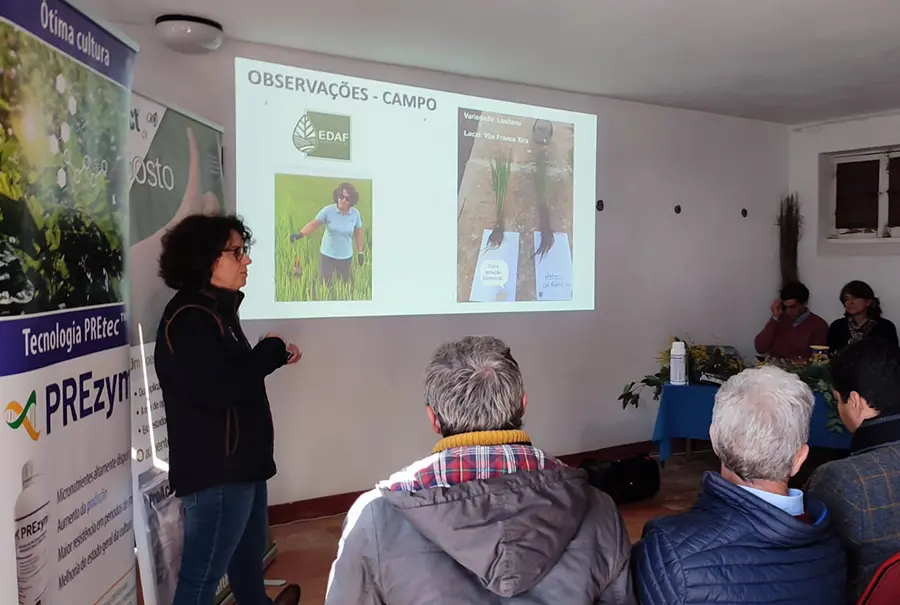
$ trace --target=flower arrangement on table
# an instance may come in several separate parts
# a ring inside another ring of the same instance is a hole
[[[845,433],[845,428],[837,411],[837,402],[833,394],[832,380],[827,362],[820,359],[799,361],[768,358],[759,365],[773,365],[791,373],[795,374],[809,386],[813,393],[821,395],[828,409],[828,419],[826,423],[826,430],[837,433]]]
[[[745,364],[733,348],[714,345],[703,345],[695,344],[686,339],[675,337],[669,342],[682,341],[686,343],[686,366],[689,382],[703,384],[721,384],[729,378],[745,369]],[[645,375],[640,381],[627,383],[618,399],[622,404],[624,410],[628,405],[639,406],[641,393],[644,388],[651,388],[653,392],[653,399],[658,401],[661,396],[663,387],[670,379],[670,369],[669,364],[670,346],[658,353],[656,359],[660,367],[656,373]]]
[[[733,348],[714,345],[698,345],[677,337],[671,341],[685,341],[687,350],[687,372],[690,383],[720,385],[728,379],[744,370],[747,366]],[[845,429],[837,411],[837,403],[833,395],[832,383],[827,361],[820,359],[801,361],[782,360],[769,358],[759,363],[759,365],[774,365],[784,370],[795,374],[809,386],[813,393],[821,395],[828,408],[827,430],[838,433],[844,433]],[[640,400],[641,392],[646,388],[652,389],[654,400],[659,400],[664,386],[670,379],[669,359],[670,346],[658,353],[659,371],[644,376],[640,381],[627,383],[618,398],[622,403],[624,409],[631,405],[638,408]]]

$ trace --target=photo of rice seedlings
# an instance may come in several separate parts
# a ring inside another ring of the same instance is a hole
[[[549,189],[548,162],[546,149],[538,149],[536,153],[534,178],[539,231],[541,235],[541,245],[535,253],[543,258],[554,244],[554,231],[551,225],[549,201],[548,197]]]
[[[507,192],[512,161],[508,149],[496,154],[490,161],[491,175],[491,187],[493,191],[496,210],[496,220],[488,240],[489,246],[494,249],[502,246],[505,228],[503,216],[504,204]]]
[[[492,251],[505,259],[510,253],[516,268],[509,267],[508,275],[515,275],[515,295],[504,299],[510,301],[527,301],[542,300],[537,293],[535,274],[535,260],[545,257],[557,241],[568,242],[570,257],[572,244],[574,153],[574,128],[573,124],[536,118],[489,112],[461,107],[458,114],[458,182],[457,301],[472,302],[473,280],[485,278],[478,262]],[[519,233],[522,244],[505,251],[509,233]],[[539,244],[530,246],[537,232]]]

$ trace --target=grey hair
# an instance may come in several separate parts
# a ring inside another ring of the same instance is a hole
[[[521,429],[524,415],[524,385],[518,364],[512,356],[509,348],[502,340],[489,336],[469,336],[443,344],[436,349],[425,373],[425,401],[433,411],[440,431],[443,436],[479,431]]]
[[[814,399],[811,389],[797,376],[776,367],[768,366],[756,369],[748,369],[731,378],[721,387],[716,396],[710,433],[712,445],[723,466],[747,482],[759,480],[784,481],[791,476],[795,456],[808,439]]]

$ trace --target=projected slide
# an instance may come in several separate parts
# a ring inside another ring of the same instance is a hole
[[[596,116],[357,78],[240,58],[236,59],[236,156],[237,208],[255,234],[242,317],[254,319],[588,310],[594,307],[595,193],[596,181]]]

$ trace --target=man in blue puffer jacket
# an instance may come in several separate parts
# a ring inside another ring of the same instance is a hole
[[[845,589],[845,554],[831,526],[828,511],[821,502],[799,490],[788,488],[788,479],[799,471],[808,453],[807,442],[814,398],[808,386],[794,375],[773,367],[747,370],[727,381],[717,395],[709,435],[721,464],[721,474],[705,473],[701,493],[694,507],[687,512],[649,522],[632,554],[637,592],[642,605],[733,604],[760,603],[802,605],[841,605]]]

